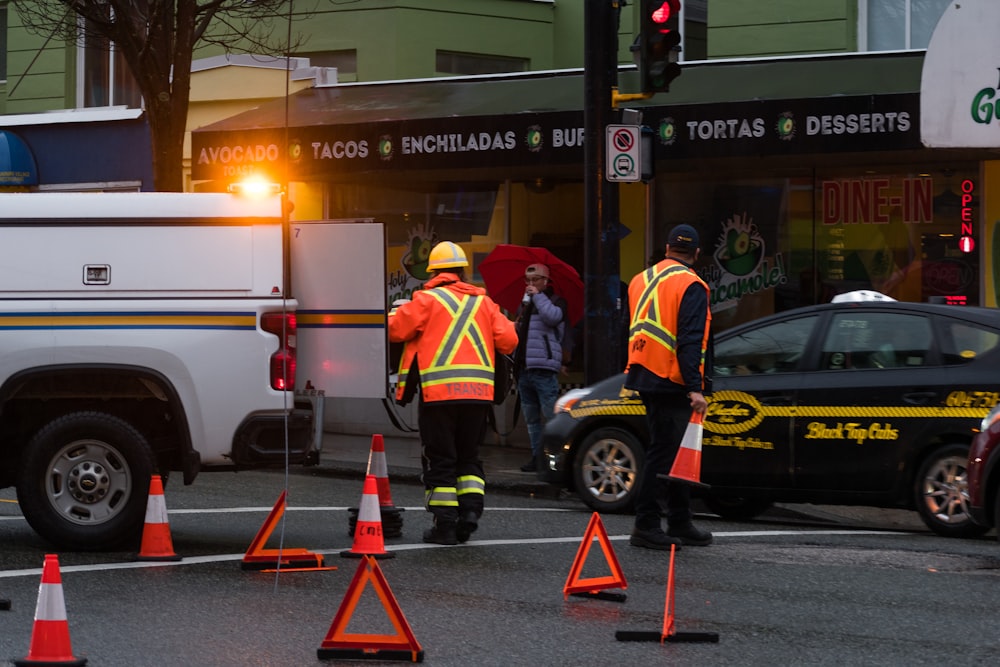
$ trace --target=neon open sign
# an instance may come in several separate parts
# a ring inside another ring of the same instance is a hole
[[[964,253],[970,253],[974,251],[975,243],[973,236],[974,220],[974,213],[971,205],[973,200],[973,194],[975,190],[975,182],[971,179],[963,179],[961,186],[961,232],[959,240],[959,250]]]

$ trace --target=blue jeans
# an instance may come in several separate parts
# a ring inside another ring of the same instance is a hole
[[[541,452],[544,423],[553,417],[555,404],[559,394],[559,386],[558,375],[555,371],[540,369],[524,369],[518,379],[518,390],[531,446],[532,456],[537,458]]]

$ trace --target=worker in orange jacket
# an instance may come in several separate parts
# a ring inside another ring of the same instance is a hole
[[[478,526],[484,507],[485,481],[479,450],[486,433],[488,412],[493,409],[495,352],[512,353],[518,340],[514,325],[482,288],[464,282],[464,271],[468,264],[464,251],[456,244],[446,241],[436,245],[428,257],[428,268],[432,276],[410,301],[401,303],[390,311],[388,325],[390,342],[404,342],[396,399],[401,404],[408,402],[419,385],[418,424],[422,447],[422,480],[425,486],[425,506],[434,518],[433,526],[422,535],[424,542],[451,545],[466,542]]]
[[[682,545],[705,546],[712,542],[712,534],[693,525],[690,504],[690,486],[680,482],[665,483],[660,477],[668,472],[676,456],[692,412],[704,415],[707,408],[705,394],[710,387],[710,373],[706,373],[706,358],[710,358],[711,311],[709,304],[710,289],[691,267],[700,256],[699,235],[691,225],[681,224],[669,231],[664,260],[633,277],[629,286],[631,317],[626,387],[638,392],[646,410],[650,439],[645,444],[645,464],[635,497],[635,520],[630,545],[651,549],[666,550]],[[667,497],[667,531],[662,530],[659,500],[664,483]]]

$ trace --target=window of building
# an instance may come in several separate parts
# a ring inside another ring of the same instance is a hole
[[[122,56],[115,48],[114,44],[105,38],[88,32],[84,36],[79,52],[78,79],[78,107],[125,106],[131,108],[141,108],[141,93]]]
[[[0,3],[0,81],[5,81],[7,78],[7,52],[8,48],[7,41],[7,16],[8,8],[6,3]]]
[[[876,51],[914,49],[926,49],[932,33],[938,21],[951,0],[861,0],[859,15],[859,50]]]
[[[715,173],[712,178],[677,178],[656,189],[653,216],[657,221],[656,235],[681,222],[693,224],[701,235],[701,256],[695,268],[712,290],[713,326],[717,332],[756,318],[802,306],[828,302],[837,294],[862,289],[875,290],[900,301],[921,302],[937,299],[980,305],[980,255],[962,253],[957,240],[962,228],[962,191],[978,191],[978,166],[968,163],[942,165],[922,165],[921,170],[898,165],[863,165],[763,172],[750,178],[740,171]],[[664,246],[664,238],[652,239],[653,253]],[[970,206],[981,206],[976,196]]]
[[[467,75],[477,75],[528,71],[530,63],[528,59],[444,51],[438,50],[436,54],[436,70],[438,74]]]

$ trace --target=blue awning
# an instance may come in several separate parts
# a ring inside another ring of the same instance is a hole
[[[38,170],[34,156],[30,148],[18,135],[6,130],[0,130],[0,186],[32,186],[38,184]]]

